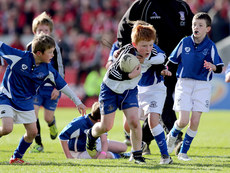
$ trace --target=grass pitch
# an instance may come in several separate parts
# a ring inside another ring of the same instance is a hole
[[[113,173],[142,172],[146,173],[151,172],[197,172],[230,172],[230,124],[229,126],[230,118],[230,111],[211,111],[202,115],[200,124],[197,135],[194,140],[188,154],[192,159],[192,161],[188,162],[179,161],[173,152],[171,155],[174,162],[172,165],[159,165],[160,158],[160,154],[155,141],[152,141],[150,149],[151,149],[152,155],[146,156],[147,165],[138,165],[131,163],[126,159],[106,160],[78,160],[66,159],[63,153],[58,139],[52,140],[50,139],[48,127],[43,118],[43,111],[41,108],[39,116],[41,127],[42,140],[45,152],[43,153],[30,153],[27,151],[24,156],[24,160],[28,161],[31,165],[9,165],[9,160],[25,131],[23,125],[14,125],[14,130],[10,135],[0,138],[0,172],[18,172],[69,172],[96,173],[109,172]],[[59,132],[76,116],[80,116],[76,109],[58,108],[55,113]],[[113,129],[109,133],[108,139],[123,141],[124,139],[122,123],[122,113],[117,110],[116,117]],[[127,150],[130,151],[130,146]]]

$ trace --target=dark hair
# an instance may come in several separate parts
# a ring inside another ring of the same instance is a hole
[[[93,120],[97,121],[97,120],[101,119],[100,108],[100,103],[99,102],[95,102],[92,106],[91,116],[90,116]]]
[[[194,19],[202,19],[206,21],[206,25],[209,26],[211,26],[211,21],[212,23],[210,16],[209,17],[208,13],[202,12],[200,12],[196,14],[195,15],[193,18]]]

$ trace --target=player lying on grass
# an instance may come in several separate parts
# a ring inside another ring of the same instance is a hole
[[[32,42],[32,52],[15,49],[7,45],[0,41],[0,56],[5,59],[8,64],[2,83],[0,90],[0,117],[2,120],[2,127],[0,127],[0,137],[7,135],[12,132],[13,128],[13,123],[22,124],[24,125],[26,132],[24,136],[21,139],[18,146],[14,152],[10,160],[10,164],[22,164],[26,163],[21,159],[28,148],[32,143],[37,134],[36,119],[33,102],[33,97],[36,93],[37,89],[47,81],[49,81],[53,83],[57,89],[67,95],[76,105],[80,113],[83,115],[85,114],[85,107],[80,100],[75,94],[69,87],[65,81],[60,75],[52,66],[50,62],[54,55],[53,52],[55,48],[55,43],[52,37],[45,35],[39,35],[34,38]]]
[[[100,109],[99,106],[99,102],[95,102],[92,107],[92,111],[88,114],[74,119],[63,129],[59,136],[59,139],[66,158],[86,159],[90,159],[92,158],[88,153],[86,150],[86,131],[92,127],[95,123],[100,121],[101,119]],[[98,152],[94,158],[95,159],[113,159],[122,157],[118,154],[125,152],[127,149],[127,145],[123,143],[115,141],[107,140],[107,136],[106,134],[102,134],[98,139],[96,142],[97,150]]]

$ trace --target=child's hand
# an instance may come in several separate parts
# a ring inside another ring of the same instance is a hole
[[[161,71],[161,75],[164,76],[172,76],[172,73],[167,69],[165,69]]]
[[[216,66],[210,62],[207,62],[205,59],[204,61],[204,67],[210,71],[216,71]]]
[[[76,106],[80,114],[83,116],[86,114],[86,106],[83,104],[78,105]]]
[[[57,99],[59,95],[59,91],[55,88],[54,88],[51,94],[51,100],[56,100]]]
[[[143,56],[139,55],[136,56],[140,63],[143,64],[145,59]]]
[[[136,66],[133,71],[129,73],[129,78],[131,79],[136,77],[140,75],[141,71],[141,65],[140,64]]]

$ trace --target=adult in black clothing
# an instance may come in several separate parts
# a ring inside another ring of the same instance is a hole
[[[123,46],[131,42],[131,34],[132,26],[129,21],[143,20],[153,25],[157,32],[158,40],[158,44],[161,49],[166,52],[167,58],[172,51],[183,37],[188,36],[192,34],[191,26],[192,22],[193,14],[188,4],[181,0],[136,0],[129,8],[124,15],[121,20],[118,27],[117,38],[120,46]],[[162,119],[166,133],[170,131],[174,124],[177,118],[175,113],[172,108],[174,102],[173,97],[173,93],[175,88],[176,80],[176,69],[168,69],[174,74],[170,77],[165,77],[165,85],[167,88],[167,95],[162,115]],[[153,138],[146,119],[144,123],[142,128],[143,132],[143,140],[149,145]],[[182,134],[180,134],[180,138],[178,138],[178,141],[182,140]]]

